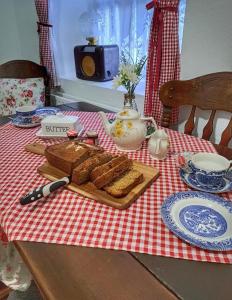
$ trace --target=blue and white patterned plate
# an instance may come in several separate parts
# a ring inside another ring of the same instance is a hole
[[[232,191],[232,183],[229,179],[225,178],[224,178],[222,183],[220,186],[216,187],[211,187],[204,185],[199,184],[195,177],[195,175],[191,173],[186,172],[184,169],[180,169],[180,176],[183,181],[189,186],[194,189],[201,191],[212,193],[223,193]]]
[[[54,115],[58,113],[59,111],[60,113],[60,109],[55,107],[41,107],[43,108],[38,108],[36,111],[36,115],[37,115],[43,118],[44,117],[50,115]]]
[[[227,251],[232,250],[232,201],[224,199],[215,195],[197,191],[189,191],[185,192],[180,192],[172,195],[165,200],[161,208],[161,215],[164,223],[173,233],[181,239],[193,245],[204,249],[216,251]]]
[[[40,126],[40,120],[39,122],[27,123],[22,122],[22,121],[17,118],[13,118],[11,122],[14,126],[22,128],[30,128]]]

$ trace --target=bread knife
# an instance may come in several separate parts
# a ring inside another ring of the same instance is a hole
[[[26,195],[20,199],[20,204],[23,205],[29,204],[40,199],[49,195],[49,194],[63,186],[64,186],[70,183],[71,181],[71,176],[67,176],[55,181],[37,188]]]

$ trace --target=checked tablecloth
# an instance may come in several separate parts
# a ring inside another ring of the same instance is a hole
[[[37,142],[49,144],[60,140],[43,140],[36,138],[35,134],[38,128],[22,129],[9,124],[0,128],[1,157],[0,164],[1,171],[0,184],[0,211],[1,225],[7,236],[9,241],[18,240],[83,246],[122,250],[194,260],[225,263],[232,263],[232,252],[220,253],[207,251],[191,246],[177,238],[166,228],[161,219],[160,208],[165,198],[176,192],[190,190],[182,181],[178,175],[178,171],[173,153],[177,153],[185,151],[204,151],[215,152],[214,148],[209,142],[167,129],[170,139],[170,151],[166,160],[162,161],[152,160],[149,155],[146,141],[140,151],[128,153],[130,158],[158,168],[160,172],[160,176],[144,193],[140,198],[127,209],[122,211],[106,206],[86,198],[66,189],[56,191],[47,198],[26,206],[21,206],[18,199],[30,190],[49,182],[37,173],[37,168],[44,162],[45,158],[25,151],[23,146],[28,143]],[[67,112],[67,114],[78,115],[85,128],[98,130],[100,145],[112,153],[119,153],[110,138],[105,134],[98,113],[74,112]],[[232,193],[224,193],[222,197],[232,199]]]

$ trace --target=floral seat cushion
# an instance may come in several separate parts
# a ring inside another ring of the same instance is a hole
[[[35,105],[38,107],[44,106],[45,98],[45,88],[43,78],[30,78],[26,79],[0,79],[0,116],[5,116],[15,114],[16,108],[21,106],[28,105]]]

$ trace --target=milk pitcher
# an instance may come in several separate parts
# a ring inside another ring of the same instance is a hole
[[[165,131],[166,130],[160,129],[158,130],[156,130],[151,136],[148,143],[148,149],[152,159],[161,160],[165,159],[168,151],[169,145],[169,137]]]

